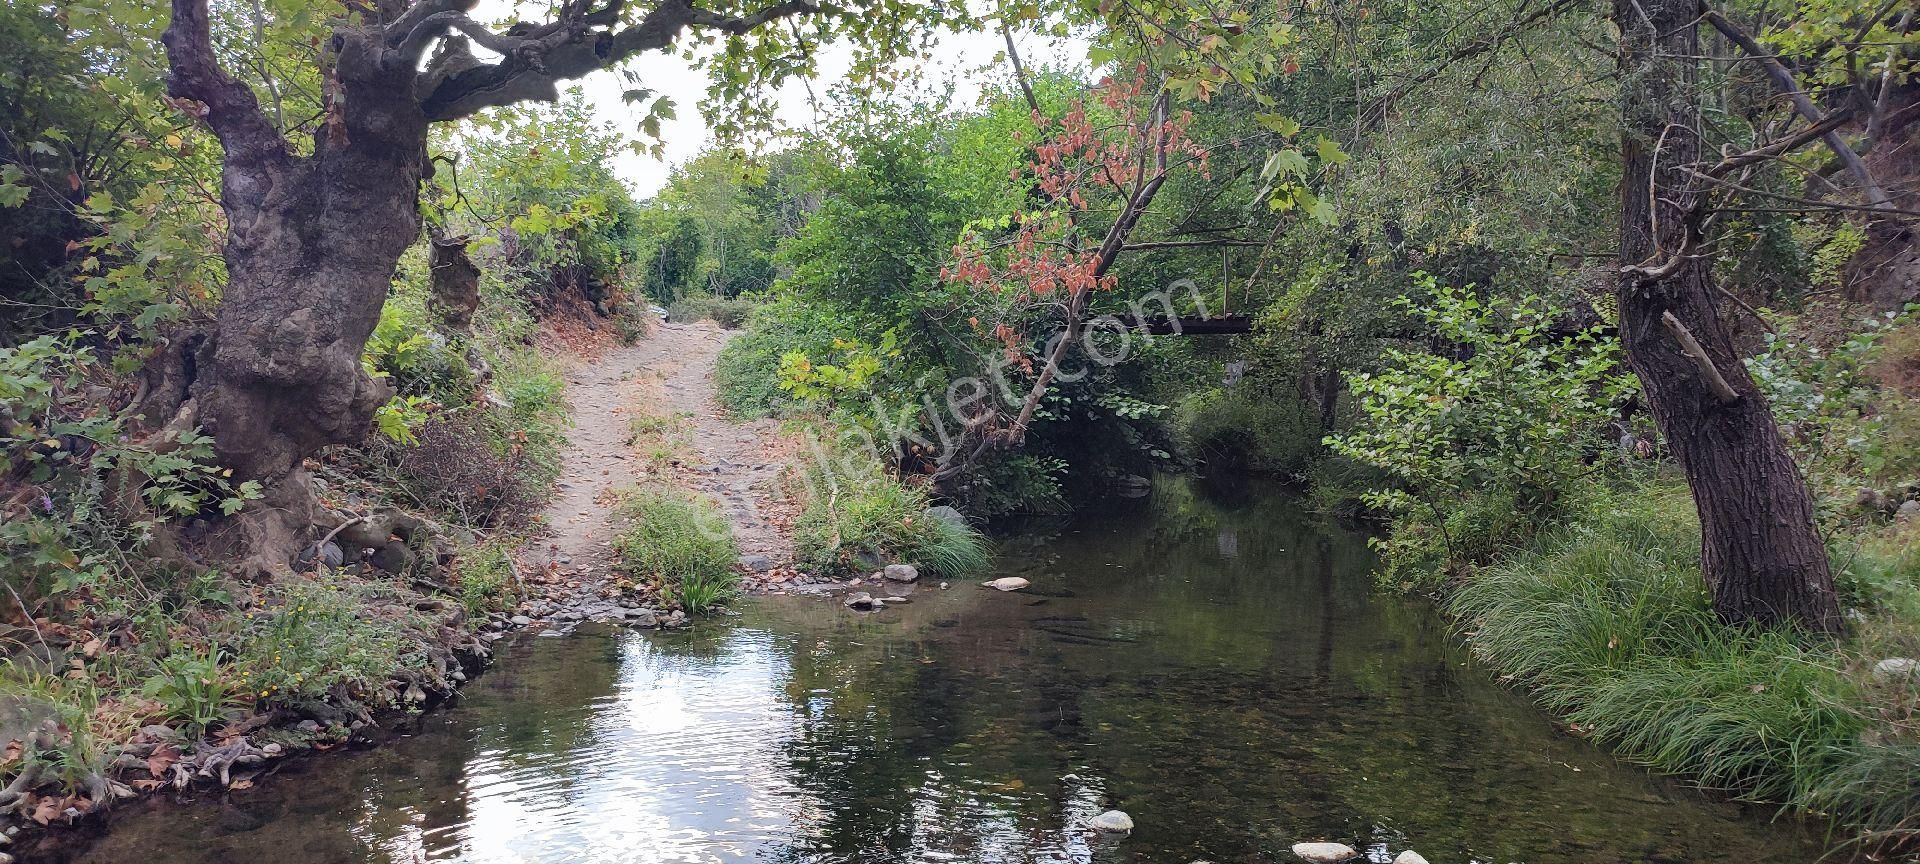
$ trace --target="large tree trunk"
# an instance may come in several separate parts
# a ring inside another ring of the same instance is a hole
[[[417,192],[424,168],[427,121],[410,93],[411,75],[386,74],[374,64],[351,62],[356,40],[348,38],[336,68],[363,76],[340,80],[340,116],[318,140],[312,157],[294,157],[282,151],[253,163],[228,159],[222,199],[231,223],[224,256],[230,276],[218,313],[212,366],[195,386],[203,423],[213,435],[219,460],[247,478],[273,480],[285,475],[323,445],[360,441],[390,390],[361,370],[361,353],[379,318],[397,261],[420,233]]]
[[[1702,526],[1702,568],[1718,615],[1728,623],[1792,624],[1820,631],[1838,631],[1841,623],[1825,548],[1814,523],[1812,498],[1719,313],[1710,257],[1699,254],[1700,215],[1697,186],[1686,171],[1700,156],[1699,115],[1694,88],[1698,0],[1614,0],[1614,16],[1621,29],[1623,140],[1621,278],[1618,289],[1619,323],[1628,363],[1641,379],[1651,413],[1685,473]]]
[[[259,110],[251,90],[220,71],[211,54],[204,6],[179,2],[165,40],[174,66],[170,87],[177,96],[198,101],[224,148],[222,203],[229,222],[224,257],[229,275],[212,334],[190,381],[191,400],[182,405],[213,438],[216,457],[241,479],[262,481],[268,492],[237,519],[227,541],[255,573],[284,569],[308,532],[315,511],[301,461],[327,444],[359,442],[391,390],[362,371],[361,355],[381,313],[397,260],[419,235],[418,189],[426,164],[427,120],[412,92],[413,69],[382,65],[379,30],[344,28],[337,32],[333,111],[310,156],[297,156]]]

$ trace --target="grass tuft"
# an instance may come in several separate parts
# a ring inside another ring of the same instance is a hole
[[[629,524],[614,540],[619,568],[630,577],[651,582],[662,596],[676,602],[688,612],[699,612],[727,602],[737,594],[738,578],[734,568],[739,556],[727,522],[707,502],[663,486],[648,485],[625,492],[616,513]]]

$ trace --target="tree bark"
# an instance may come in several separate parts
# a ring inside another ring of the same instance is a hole
[[[166,37],[173,68],[170,92],[208,105],[205,117],[225,147],[222,200],[230,224],[224,255],[229,277],[217,315],[210,362],[192,384],[202,423],[214,438],[217,458],[242,478],[274,482],[298,468],[304,457],[329,444],[360,441],[391,390],[361,370],[361,353],[380,315],[397,261],[419,235],[418,187],[424,172],[428,122],[412,92],[413,70],[389,68],[378,62],[381,34],[375,29],[343,28],[336,33],[336,113],[317,137],[312,156],[294,156],[259,108],[250,90],[219,70],[209,49],[205,6],[181,0]]]
[[[1812,497],[1777,428],[1765,400],[1745,368],[1719,310],[1709,257],[1700,254],[1701,190],[1687,172],[1701,157],[1694,57],[1698,57],[1698,0],[1614,0],[1613,13],[1622,33],[1621,60],[1623,139],[1621,275],[1618,285],[1619,321],[1627,362],[1641,380],[1652,415],[1685,474],[1702,524],[1702,570],[1719,617],[1728,623],[1787,624],[1834,633],[1842,626],[1825,548],[1814,522]]]

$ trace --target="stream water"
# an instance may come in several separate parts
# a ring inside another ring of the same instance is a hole
[[[863,616],[820,598],[767,598],[743,604],[742,615],[677,634],[584,631],[567,638],[521,637],[454,710],[427,716],[412,734],[370,751],[297,761],[256,788],[193,804],[141,803],[72,861],[269,864],[587,862],[1289,862],[1292,842],[1342,840],[1383,861],[1411,846],[1436,864],[1594,862],[1812,862],[1819,848],[1803,828],[1651,778],[1564,734],[1460,653],[1429,606],[1372,592],[1366,543],[1268,492],[1169,482],[1150,497],[1003,542],[1002,574],[1031,578],[1034,591],[1004,595],[966,583],[920,587],[910,604]],[[1078,826],[1109,806],[1127,810],[1139,827],[1125,839],[1094,838]]]

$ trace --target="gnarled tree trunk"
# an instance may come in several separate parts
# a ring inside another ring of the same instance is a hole
[[[1691,174],[1700,157],[1700,120],[1694,87],[1699,7],[1697,0],[1614,0],[1614,16],[1622,32],[1621,66],[1623,127],[1621,278],[1618,287],[1619,323],[1628,363],[1641,379],[1653,417],[1687,477],[1702,525],[1702,569],[1719,616],[1730,623],[1792,624],[1820,631],[1836,631],[1842,627],[1824,544],[1815,527],[1812,498],[1762,396],[1747,371],[1719,311],[1710,258],[1699,253],[1702,209]]]
[[[225,257],[230,279],[219,307],[210,368],[202,369],[192,391],[220,461],[248,479],[275,480],[296,469],[303,458],[326,444],[359,441],[391,391],[361,370],[360,356],[380,314],[397,261],[420,233],[417,192],[424,168],[428,122],[411,93],[412,69],[389,70],[364,56],[379,49],[377,32],[340,31],[336,112],[309,157],[290,154],[276,129],[265,123],[213,123],[226,149],[222,201],[230,222]],[[176,71],[171,87],[178,96],[206,101],[210,113],[229,109],[258,116],[251,91],[213,68],[194,70],[189,58],[204,56],[205,20],[176,16],[166,38]]]

